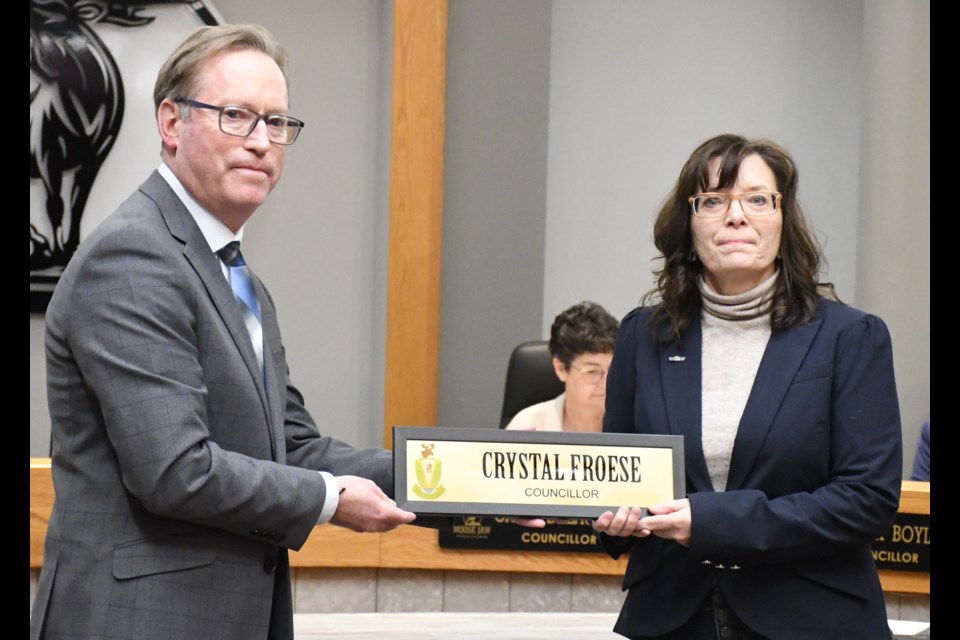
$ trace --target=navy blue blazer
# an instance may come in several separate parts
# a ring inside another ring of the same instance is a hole
[[[884,598],[870,544],[888,529],[898,509],[902,477],[901,423],[889,331],[880,318],[832,301],[821,302],[811,323],[771,335],[737,432],[725,492],[714,492],[701,445],[701,325],[698,317],[685,332],[682,345],[656,345],[645,326],[652,309],[637,308],[623,318],[608,378],[604,432],[684,435],[686,492],[691,504],[692,534],[689,548],[658,537],[623,539],[602,535],[603,544],[614,558],[629,550],[630,557],[622,585],[628,593],[614,630],[626,636],[657,636],[676,628],[692,617],[714,585],[719,586],[732,610],[759,634],[783,640],[872,640],[889,637]]]

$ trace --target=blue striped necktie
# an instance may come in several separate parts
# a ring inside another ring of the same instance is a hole
[[[241,309],[244,322],[249,333],[261,372],[263,372],[263,360],[261,314],[260,307],[250,272],[240,251],[240,242],[232,241],[216,253],[229,268],[229,280],[236,299]]]

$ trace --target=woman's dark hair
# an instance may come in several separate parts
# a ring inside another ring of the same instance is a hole
[[[579,355],[586,353],[613,353],[619,324],[616,318],[600,305],[589,301],[584,301],[570,307],[559,314],[553,321],[548,347],[553,357],[558,358],[567,369]]]
[[[774,333],[811,319],[821,297],[837,298],[833,284],[818,280],[825,261],[822,250],[806,222],[797,198],[798,174],[794,161],[786,149],[767,139],[750,139],[734,134],[721,134],[701,143],[687,160],[673,189],[662,204],[654,226],[654,242],[663,266],[653,271],[658,283],[641,298],[641,305],[660,302],[651,315],[649,328],[658,341],[680,343],[682,334],[700,312],[701,298],[698,281],[704,271],[702,262],[691,259],[693,244],[691,225],[692,212],[688,197],[711,188],[708,164],[715,158],[720,158],[718,189],[730,188],[736,183],[742,160],[756,153],[774,173],[780,193],[783,222],[780,250],[777,260],[780,273],[775,286],[771,316],[771,326]]]

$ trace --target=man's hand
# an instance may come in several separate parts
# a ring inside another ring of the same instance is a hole
[[[400,525],[412,522],[416,517],[414,513],[397,508],[395,501],[391,499],[371,480],[350,475],[336,477],[340,487],[339,504],[330,522],[357,532],[383,532],[392,530]]]

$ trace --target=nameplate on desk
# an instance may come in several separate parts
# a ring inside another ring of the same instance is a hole
[[[529,431],[496,429],[395,426],[394,433],[395,500],[400,508],[422,515],[543,517],[548,518],[596,518],[605,511],[615,511],[621,506],[644,507],[684,496],[683,436],[597,433]]]
[[[878,568],[905,571],[930,572],[930,514],[919,514],[897,513],[893,523],[886,534],[872,542],[872,553]]]
[[[504,517],[460,516],[452,519],[452,525],[447,529],[440,529],[438,539],[440,548],[504,550],[523,551],[606,552],[599,542],[599,534],[593,530],[590,519],[574,518],[547,518],[545,528],[535,529],[519,525]]]

